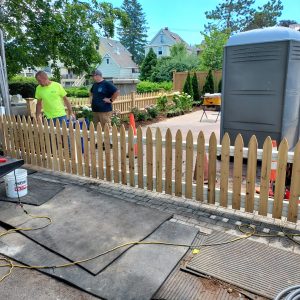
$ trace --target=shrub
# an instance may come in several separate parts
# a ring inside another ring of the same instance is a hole
[[[68,97],[76,97],[78,98],[89,97],[89,92],[87,88],[85,87],[68,87],[70,88],[65,88]]]
[[[167,117],[171,117],[178,116],[184,114],[184,112],[178,107],[172,106],[174,107],[169,108],[167,112]]]
[[[171,91],[173,89],[173,85],[172,81],[165,81],[158,83],[158,84],[161,90],[162,89],[166,91]]]
[[[135,119],[137,119],[137,117],[139,110],[137,107],[133,107],[131,110],[131,113],[133,113]]]
[[[167,97],[165,95],[160,97],[157,100],[157,107],[158,111],[166,111],[166,108],[168,101]]]
[[[112,112],[111,121],[111,125],[113,126],[115,125],[116,127],[120,127],[122,122],[121,121],[121,116],[120,111],[118,111],[116,110]]]
[[[185,82],[184,84],[183,91],[183,92],[192,96],[193,98],[193,93],[192,80],[190,74],[190,72],[189,71]]]
[[[141,81],[137,86],[137,92],[139,93],[143,93],[159,91],[160,87],[159,87],[158,83],[156,83],[148,81]]]
[[[12,95],[20,94],[23,98],[34,98],[35,94],[35,90],[38,84],[35,78],[34,77],[14,76],[9,82],[9,93]]]
[[[129,124],[129,116],[128,115],[124,115],[123,117],[122,115],[122,122],[126,124]]]
[[[149,118],[148,117],[147,111],[139,110],[137,114],[136,120],[139,121],[145,121]]]
[[[205,83],[203,87],[202,94],[209,93],[214,93],[214,82],[212,74],[212,72],[210,69],[206,78]]]
[[[199,87],[197,76],[195,71],[194,74],[192,78],[192,83],[193,97],[194,101],[198,101],[200,100]]]
[[[150,118],[153,119],[157,117],[159,112],[156,106],[155,105],[151,105],[146,107],[145,108]]]
[[[92,121],[93,120],[93,116],[92,109],[90,107],[84,106],[76,106],[78,107],[73,107],[73,112],[74,112],[77,119],[80,118],[84,118],[88,120],[88,121]]]
[[[222,78],[219,82],[218,87],[218,93],[221,93],[222,91]]]
[[[137,92],[139,93],[154,92],[162,90],[167,91],[171,91],[173,86],[172,82],[167,82],[167,81],[159,83],[148,81],[142,81],[137,84]]]
[[[185,93],[178,93],[173,96],[173,101],[175,105],[175,107],[180,109],[181,111],[186,112],[187,112],[192,110],[193,100],[191,96]]]

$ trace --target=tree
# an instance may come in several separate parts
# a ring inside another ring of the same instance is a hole
[[[223,0],[222,3],[218,4],[214,10],[205,12],[206,18],[213,21],[217,22],[219,30],[228,30],[231,32],[236,32],[243,31],[248,24],[251,18],[255,11],[251,6],[255,3],[255,0]],[[215,25],[211,23],[207,23],[209,24],[205,26],[207,31],[211,31],[211,26]]]
[[[210,34],[202,33],[204,37],[204,41],[202,45],[203,49],[202,53],[200,55],[200,70],[206,71],[211,69],[214,70],[218,70],[222,69],[224,47],[228,39],[230,34],[229,30],[219,31],[216,27],[212,27]]]
[[[214,10],[205,12],[207,19],[211,20],[216,23],[208,23],[205,27],[207,31],[210,31],[213,26],[217,26],[217,28],[221,31],[225,29],[233,33],[252,29],[257,28],[261,28],[269,26],[273,26],[277,23],[277,19],[281,14],[283,7],[281,0],[270,0],[265,4],[257,9],[254,9],[253,6],[255,4],[255,0],[223,0]]]
[[[139,4],[137,0],[124,0],[121,8],[126,12],[129,18],[130,22],[128,26],[122,26],[118,27],[118,34],[121,42],[125,47],[132,55],[133,59],[136,63],[140,64],[144,58],[144,48],[147,43],[147,30],[145,14],[143,12],[141,4]]]
[[[193,91],[192,80],[190,74],[190,72],[188,72],[185,83],[184,84],[183,88],[183,92],[190,95],[193,99]]]
[[[212,70],[209,70],[208,74],[206,78],[205,83],[203,87],[202,94],[209,93],[214,93],[214,82],[212,74]]]
[[[195,71],[192,78],[192,85],[193,93],[193,97],[195,101],[199,101],[200,99],[199,86],[197,76]]]
[[[43,0],[25,0],[21,1],[9,0],[4,0],[0,8],[1,26],[4,32],[5,46],[8,74],[9,78],[18,73],[24,68],[28,67],[32,68],[46,66],[51,62],[51,67],[58,68],[58,63],[63,63],[65,67],[72,68],[74,73],[78,74],[88,70],[89,66],[93,63],[100,63],[100,57],[95,47],[99,42],[98,36],[101,34],[107,36],[113,36],[114,32],[114,24],[116,20],[119,20],[125,25],[127,21],[126,15],[122,10],[114,8],[111,4],[103,2],[99,3],[95,0],[88,3],[75,0],[55,0],[51,1]]]
[[[293,20],[280,20],[277,25],[280,26],[285,27],[289,27],[290,25],[297,24],[297,21]]]
[[[277,18],[281,16],[283,8],[283,6],[281,0],[271,0],[261,7],[258,7],[258,11],[254,13],[253,17],[248,24],[245,29],[248,30],[274,26],[277,24]]]
[[[170,81],[172,80],[173,71],[177,71],[181,72],[184,71],[189,71],[197,69],[198,65],[198,57],[194,54],[189,54],[186,48],[186,45],[182,43],[177,43],[171,47],[170,51],[171,57],[163,57],[158,60],[157,64],[152,73],[151,80],[155,82]]]
[[[140,80],[150,80],[153,70],[155,67],[157,63],[157,57],[153,49],[151,47],[141,66],[140,71]]]

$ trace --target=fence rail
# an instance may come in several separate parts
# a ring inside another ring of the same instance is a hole
[[[138,128],[136,138],[131,127],[127,133],[122,125],[119,131],[113,126],[111,133],[107,126],[103,131],[99,123],[95,129],[93,122],[88,130],[84,122],[81,130],[79,122],[67,126],[64,122],[60,128],[59,121],[55,124],[51,121],[49,127],[47,122],[35,119],[4,116],[0,118],[2,147],[6,155],[24,159],[26,163],[58,171],[89,177],[102,179],[149,190],[153,190],[211,204],[257,214],[263,216],[297,222],[300,218],[300,207],[299,203],[300,191],[300,142],[296,145],[294,153],[288,151],[288,145],[285,139],[281,142],[278,151],[272,151],[272,140],[268,137],[265,141],[262,149],[257,149],[256,136],[252,136],[246,152],[242,137],[238,135],[232,148],[228,134],[223,137],[221,145],[217,145],[217,140],[214,132],[210,137],[209,142],[205,144],[204,133],[200,132],[196,142],[190,130],[184,141],[180,129],[173,137],[169,128],[163,138],[159,127],[154,135],[149,127],[143,136],[142,128]],[[274,198],[269,198],[269,178],[271,163],[274,157],[277,161],[277,175]],[[288,159],[293,163],[290,188],[290,197],[289,201],[284,200],[286,173]],[[208,152],[209,162],[209,179],[208,186],[204,185],[204,152]],[[257,182],[258,166],[257,162],[258,156],[261,158],[259,182]],[[247,157],[246,172],[243,173],[243,156]],[[234,161],[232,166],[229,159],[233,149]],[[260,186],[260,195],[256,194],[254,189]],[[221,153],[221,162],[217,161],[217,154]],[[195,168],[197,170],[194,182],[193,177]],[[218,178],[219,186],[215,185]],[[105,150],[101,147],[104,142]],[[109,149],[112,142],[113,148]]]
[[[143,94],[133,93],[129,94],[120,96],[117,99],[113,104],[113,110],[117,110],[122,114],[126,114],[130,113],[130,112],[133,107],[137,107],[138,109],[142,109],[147,106],[156,104],[159,97],[166,95],[169,101],[175,93],[171,92],[151,92],[149,93],[141,93]],[[75,98],[69,97],[72,106],[90,106],[90,98]]]

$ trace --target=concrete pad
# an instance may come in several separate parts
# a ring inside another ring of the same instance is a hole
[[[111,196],[104,195],[94,190],[73,185],[69,185],[65,190],[61,192],[48,202],[38,207],[31,207],[29,211],[32,215],[41,215],[51,217],[53,222],[50,226],[36,231],[25,231],[23,234],[45,247],[71,261],[75,261],[94,256],[99,253],[123,243],[143,240],[165,221],[171,217],[171,214],[118,199]],[[8,207],[7,202],[5,206],[0,203],[0,220],[14,227],[37,227],[45,224],[46,220],[35,220],[31,219],[19,210],[18,215],[14,206]],[[128,246],[91,261],[80,264],[87,270],[93,274],[97,274],[106,267],[121,254],[129,248]]]
[[[41,269],[41,271],[72,284],[96,296],[107,299],[137,299],[141,300],[146,299],[151,299],[152,297],[187,251],[187,247],[170,246],[162,245],[136,245],[130,249],[99,274],[94,276],[77,266],[65,268],[49,269]],[[0,252],[5,255],[13,258],[27,265],[44,265],[46,261],[50,265],[65,264],[68,261],[49,251],[23,236],[19,234],[11,234],[3,237],[0,243]],[[198,231],[193,227],[187,226],[172,222],[165,222],[152,234],[145,241],[161,241],[173,243],[188,244],[192,243]],[[18,273],[18,268],[13,270]]]

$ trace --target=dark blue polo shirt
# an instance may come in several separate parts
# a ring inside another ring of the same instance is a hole
[[[94,83],[90,90],[92,94],[92,111],[97,112],[107,112],[112,111],[112,104],[110,103],[106,103],[102,100],[105,98],[111,98],[113,94],[117,91],[117,89],[114,85],[109,82],[105,80],[102,81],[98,83]]]

